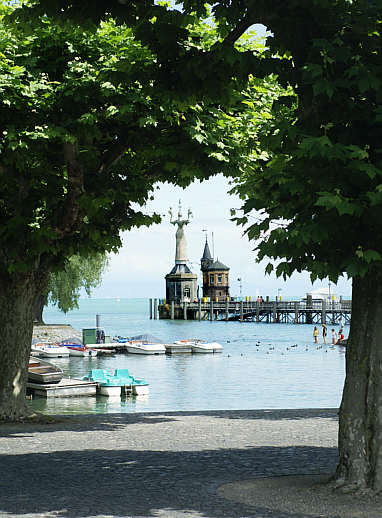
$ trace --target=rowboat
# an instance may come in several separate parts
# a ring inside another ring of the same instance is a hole
[[[44,383],[49,384],[58,383],[63,377],[63,371],[58,367],[40,358],[35,357],[31,356],[29,361],[28,372],[28,381],[35,383]]]

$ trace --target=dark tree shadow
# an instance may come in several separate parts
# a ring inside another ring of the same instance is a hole
[[[305,518],[297,514],[273,514],[268,510],[242,504],[227,500],[215,494],[217,487],[225,483],[265,476],[333,472],[337,461],[337,449],[304,446],[290,447],[268,447],[188,451],[176,451],[98,450],[89,445],[89,450],[75,450],[76,437],[73,436],[73,450],[58,452],[2,455],[0,459],[2,471],[0,486],[0,516],[20,516],[32,514],[43,517],[46,512],[62,518],[97,516],[142,518],[147,517],[206,517],[210,518],[231,517],[244,517]]]

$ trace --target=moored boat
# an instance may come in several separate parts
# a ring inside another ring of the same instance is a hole
[[[113,374],[103,369],[92,369],[87,376],[86,376],[81,379],[92,381],[98,383],[99,393],[106,396],[120,396],[127,388],[135,395],[146,395],[149,391],[148,383],[144,380],[135,378],[129,373],[128,369],[116,369]]]
[[[213,353],[222,352],[223,348],[222,345],[216,342],[207,342],[203,340],[199,339],[184,339],[173,342],[176,344],[181,344],[186,345],[188,344],[191,348],[192,353]]]
[[[63,377],[63,371],[58,367],[40,358],[35,357],[31,356],[29,361],[28,372],[28,381],[35,383],[41,383],[52,384],[60,382]]]
[[[156,355],[163,354],[167,351],[164,345],[159,343],[152,343],[136,340],[130,340],[132,341],[125,342],[125,346],[128,353],[135,354]]]
[[[69,354],[70,356],[91,357],[96,357],[97,355],[97,350],[88,347],[84,345],[74,344],[68,344],[66,343],[62,345],[69,350]]]
[[[56,344],[42,343],[32,343],[31,351],[35,356],[51,358],[57,357],[56,358],[69,357],[69,351],[66,347],[62,347]]]
[[[198,341],[200,342],[196,342],[191,345],[192,351],[194,353],[217,353],[222,352],[223,348],[222,345],[216,342],[208,342]]]

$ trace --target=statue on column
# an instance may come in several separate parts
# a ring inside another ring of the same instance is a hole
[[[175,264],[186,264],[188,259],[187,256],[187,244],[185,235],[184,230],[184,226],[188,224],[192,216],[191,208],[188,210],[188,214],[187,218],[183,219],[181,207],[181,201],[179,199],[178,219],[174,219],[173,212],[171,206],[169,210],[170,218],[170,223],[178,226],[176,233],[176,245]]]

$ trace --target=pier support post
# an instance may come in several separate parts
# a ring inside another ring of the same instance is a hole
[[[187,302],[184,302],[183,311],[184,320],[187,320]]]
[[[294,304],[295,318],[295,323],[298,324],[299,322],[299,302],[295,302]]]
[[[149,301],[149,311],[150,319],[154,318],[153,317],[152,304],[152,298],[150,298]]]
[[[276,323],[277,321],[277,302],[275,302],[277,301],[273,302],[273,322]]]
[[[175,302],[173,301],[171,301],[171,311],[170,316],[171,320],[174,320],[175,316]]]
[[[259,316],[260,314],[260,302],[258,301],[256,301],[256,322],[259,322],[260,320]]]
[[[322,299],[322,303],[321,318],[321,322],[322,324],[326,324],[326,300],[324,299]]]
[[[155,320],[158,319],[158,300],[156,297],[154,300],[154,318]]]
[[[313,304],[312,297],[311,295],[307,295],[306,308],[306,323],[308,324],[312,324],[312,318]]]
[[[198,304],[198,320],[201,321],[201,300],[199,297]]]
[[[240,301],[240,322],[243,322],[243,301]]]
[[[229,317],[229,301],[227,300],[226,299],[225,315],[225,320],[228,321]]]
[[[211,323],[214,319],[214,304],[212,299],[211,298],[210,305],[210,317]]]

